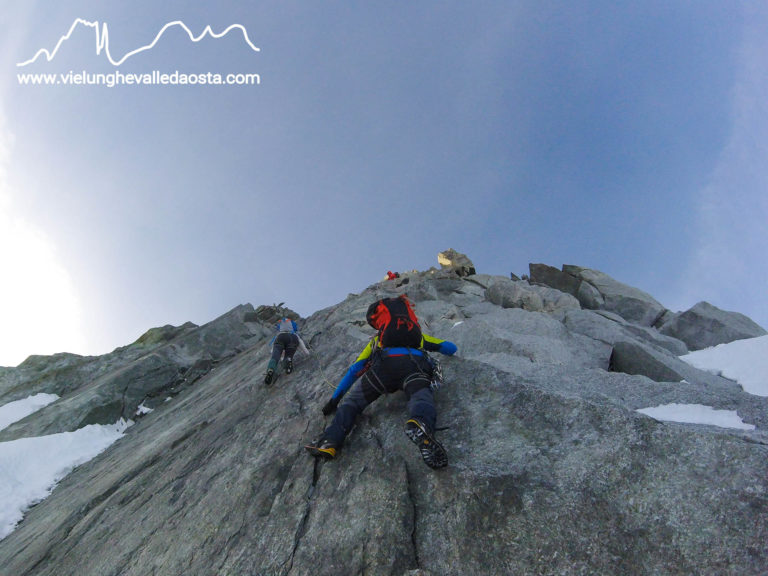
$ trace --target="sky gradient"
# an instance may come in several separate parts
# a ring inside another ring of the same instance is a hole
[[[30,354],[101,354],[132,342],[151,326],[206,322],[242,303],[284,303],[306,317],[383,278],[387,271],[437,267],[437,253],[451,247],[469,255],[480,273],[523,275],[531,262],[588,266],[648,292],[671,310],[685,310],[701,300],[746,315],[768,328],[766,149],[768,145],[768,7],[732,2],[554,2],[526,1],[373,3],[272,1],[201,6],[186,2],[36,2],[9,0],[0,29],[0,285],[0,365],[16,365]],[[17,73],[258,73],[258,86],[35,86],[19,84]],[[95,29],[79,28],[52,59],[17,67],[43,47],[50,51],[77,18],[108,24],[110,52],[115,59],[151,42],[165,24],[181,19],[195,34],[240,24],[260,51],[254,53],[237,33],[193,42],[178,28],[167,32],[154,47],[115,67],[96,51]]]

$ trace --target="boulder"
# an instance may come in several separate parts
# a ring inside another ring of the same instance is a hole
[[[646,346],[637,342],[620,341],[615,343],[613,349],[610,360],[610,370],[630,374],[639,374],[658,382],[678,382],[683,380],[684,376],[672,367],[671,359],[658,353]]]
[[[526,281],[515,281],[501,277],[496,277],[495,281],[489,282],[486,291],[486,299],[505,308],[520,308],[530,311],[557,313],[569,310],[582,308],[574,296],[546,286],[532,286]]]
[[[486,296],[487,300],[504,308],[519,308],[531,311],[539,311],[543,310],[544,304],[542,298],[525,282],[517,282],[505,279],[497,281],[491,284],[486,291]]]
[[[616,313],[626,320],[642,326],[653,326],[656,321],[667,309],[646,292],[617,281],[600,271],[571,265],[563,265],[563,272],[582,280],[577,297],[585,308],[595,309],[596,307]]]
[[[282,318],[287,317],[296,320],[300,320],[300,315],[289,308],[285,307],[283,303],[270,305],[260,305],[254,310],[247,311],[244,316],[244,322],[259,322],[268,326],[272,326],[281,320]]]
[[[659,331],[663,334],[676,338],[686,343],[690,350],[694,351],[741,339],[751,338],[766,335],[766,330],[744,315],[736,312],[724,311],[706,302],[702,301],[683,313],[674,316],[660,326]]]
[[[458,252],[451,248],[451,249],[438,253],[438,262],[443,270],[449,270],[454,272],[461,277],[472,275],[476,273],[474,265],[470,259],[464,254]]]
[[[529,266],[529,279],[532,284],[539,284],[550,287],[575,296],[578,295],[582,280],[572,275],[562,271],[554,267],[539,263],[531,263]]]

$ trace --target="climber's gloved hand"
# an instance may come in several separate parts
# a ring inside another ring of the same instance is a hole
[[[457,346],[452,342],[446,340],[441,343],[440,346],[439,352],[444,355],[450,356],[454,355],[457,351]]]
[[[323,406],[322,410],[323,414],[327,416],[335,412],[337,407],[339,403],[339,398],[332,398]]]

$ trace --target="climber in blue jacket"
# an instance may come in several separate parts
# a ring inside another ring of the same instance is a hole
[[[402,390],[408,398],[409,419],[405,426],[406,435],[417,445],[426,464],[434,469],[447,466],[447,455],[443,447],[433,436],[437,417],[433,394],[435,381],[439,376],[438,364],[426,354],[431,351],[451,356],[458,350],[454,343],[424,334],[419,327],[418,320],[407,299],[401,296],[397,298],[386,298],[371,304],[366,315],[368,323],[378,331],[347,371],[322,410],[325,415],[335,414],[332,422],[324,431],[320,438],[306,448],[314,455],[328,459],[334,459],[361,411],[382,395]],[[356,386],[352,385],[362,376]]]
[[[296,322],[288,317],[284,317],[274,326],[278,332],[270,343],[272,346],[272,351],[266,375],[264,380],[266,385],[270,385],[273,379],[275,370],[280,359],[284,354],[284,369],[287,375],[293,371],[293,357],[299,347],[305,351],[307,350],[299,334],[298,326]]]

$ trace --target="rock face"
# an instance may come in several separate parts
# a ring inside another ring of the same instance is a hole
[[[168,326],[149,330],[132,345],[101,357],[81,357],[73,355],[57,355],[52,365],[46,365],[44,358],[32,357],[21,364],[14,378],[0,377],[0,401],[4,403],[42,392],[56,394],[63,397],[28,418],[15,423],[0,432],[0,441],[71,431],[90,424],[109,424],[134,418],[140,405],[153,409],[192,385],[220,362],[241,352],[254,342],[262,340],[269,332],[266,326],[244,322],[244,317],[254,309],[244,304],[201,328],[189,323],[177,328]]]
[[[768,400],[745,393],[736,383],[686,366],[677,356],[688,349],[685,343],[652,327],[651,314],[620,301],[618,284],[583,270],[574,279],[591,285],[607,305],[589,310],[573,292],[489,275],[458,276],[451,270],[408,274],[409,283],[380,282],[298,323],[313,355],[296,359],[294,372],[266,388],[261,382],[268,358],[269,325],[248,304],[202,327],[162,328],[150,337],[102,357],[42,356],[0,375],[0,403],[38,392],[58,392],[63,398],[2,432],[4,440],[66,429],[127,414],[151,398],[163,399],[104,453],[70,473],[47,499],[30,509],[19,527],[0,543],[0,567],[12,575],[352,575],[435,576],[449,574],[765,574],[768,551]],[[382,398],[365,411],[335,462],[315,461],[301,448],[329,423],[319,410],[346,369],[372,335],[364,314],[372,300],[408,291],[426,333],[456,342],[460,353],[442,361],[446,382],[437,397],[439,436],[449,452],[450,467],[436,472],[427,468],[403,433],[406,400],[399,394]],[[641,408],[675,402],[735,410],[754,431],[658,422],[637,412]],[[181,381],[200,362],[202,367],[192,382]]]

